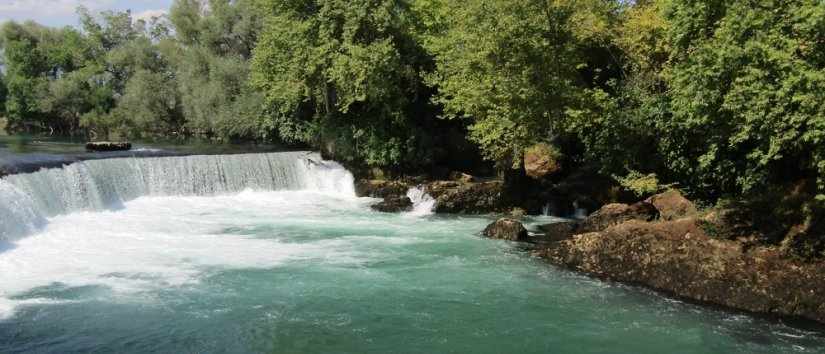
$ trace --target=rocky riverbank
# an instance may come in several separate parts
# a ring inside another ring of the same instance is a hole
[[[686,199],[677,192],[672,191],[635,204],[608,204],[583,220],[557,223],[540,226],[537,234],[527,238],[513,238],[519,226],[506,219],[491,224],[485,232],[485,236],[511,240],[524,240],[537,244],[534,254],[554,264],[606,279],[645,286],[681,298],[724,306],[730,308],[771,315],[797,317],[825,323],[825,304],[822,300],[825,287],[825,261],[804,261],[790,257],[778,247],[759,244],[746,237],[734,240],[715,238],[714,231],[728,227],[714,212],[703,215]],[[496,227],[506,224],[507,228]]]
[[[430,193],[437,201],[436,212],[443,213],[488,214],[509,215],[489,225],[481,234],[487,237],[532,243],[535,255],[557,265],[606,279],[644,286],[681,298],[762,314],[802,318],[825,323],[825,302],[821,300],[825,294],[825,262],[792,258],[777,245],[767,245],[745,235],[732,239],[721,237],[718,231],[736,228],[720,216],[723,210],[700,211],[677,191],[672,190],[632,204],[612,203],[603,206],[583,219],[542,225],[529,232],[519,221],[520,201],[509,195],[502,181],[483,181],[468,178],[448,181],[395,180],[362,180],[356,183],[357,194],[385,199],[374,208],[383,211],[400,211],[408,207],[408,200],[403,200],[408,189],[416,186]]]
[[[480,214],[497,213],[508,213],[519,204],[507,194],[503,182],[498,180],[477,180],[469,178],[465,180],[451,180],[425,181],[413,179],[391,180],[360,180],[356,182],[356,193],[361,197],[384,198],[383,202],[375,204],[373,208],[380,211],[389,212],[402,211],[409,207],[408,199],[405,195],[409,189],[415,187],[420,188],[436,200],[435,212],[440,213]]]

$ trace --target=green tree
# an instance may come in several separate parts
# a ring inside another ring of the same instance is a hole
[[[268,129],[261,129],[264,113],[264,95],[249,84],[250,65],[249,59],[261,28],[261,17],[250,1],[211,0],[207,3],[199,0],[181,0],[174,3],[170,13],[171,22],[175,29],[176,39],[175,43],[165,43],[163,52],[174,61],[178,87],[181,97],[182,111],[187,120],[186,127],[193,132],[210,135],[221,140],[237,137],[263,139],[268,138]]]
[[[786,179],[817,176],[821,193],[825,188],[825,107],[825,42],[825,6],[816,1],[764,1],[757,4],[749,1],[673,1],[666,14],[670,23],[669,40],[674,49],[671,55],[672,67],[668,75],[671,98],[672,119],[658,121],[662,150],[670,169],[678,172],[683,180],[712,194],[739,194],[757,190],[769,184],[782,182]]]
[[[437,69],[428,78],[428,82],[438,88],[435,101],[442,104],[447,118],[468,118],[472,120],[470,127],[470,139],[478,144],[486,158],[518,167],[524,148],[539,142],[553,142],[566,132],[570,109],[580,109],[589,81],[582,73],[587,67],[587,57],[582,49],[588,45],[586,41],[599,41],[608,22],[609,9],[605,6],[601,12],[590,12],[598,2],[572,1],[533,1],[529,0],[499,1],[470,0],[461,2],[440,2],[442,16],[430,16],[430,29],[436,32],[426,40],[429,49],[436,57]]]
[[[313,0],[303,1],[265,0],[258,5],[268,16],[253,58],[253,82],[264,91],[272,112],[268,125],[284,140],[314,144],[342,159],[361,161],[371,166],[390,166],[413,161],[421,163],[428,159],[426,152],[421,152],[415,119],[429,119],[412,115],[416,108],[426,104],[428,96],[419,76],[430,59],[413,37],[413,13],[406,2],[395,0]]]
[[[641,171],[648,173],[656,173],[665,178],[672,178],[658,149],[659,135],[657,124],[670,118],[668,88],[665,74],[671,50],[668,38],[668,24],[664,11],[669,0],[646,0],[624,5],[616,14],[616,23],[609,29],[610,33],[604,41],[610,41],[604,48],[610,48],[611,55],[616,55],[621,65],[620,74],[609,78],[606,85],[588,90],[583,108],[568,112],[572,118],[567,121],[567,129],[574,133],[583,150],[583,160],[597,165],[604,174],[631,177]]]

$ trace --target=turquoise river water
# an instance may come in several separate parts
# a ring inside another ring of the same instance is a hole
[[[426,210],[403,214],[381,214],[368,208],[373,199],[354,197],[351,175],[342,168],[308,153],[275,153],[249,155],[102,160],[80,163],[61,169],[0,179],[0,353],[634,353],[825,353],[825,337],[821,331],[676,301],[643,289],[599,281],[548,265],[526,253],[524,245],[480,238],[477,233],[491,220],[482,217],[430,216]]]

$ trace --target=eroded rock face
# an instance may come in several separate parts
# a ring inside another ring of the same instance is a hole
[[[673,220],[689,216],[693,216],[697,214],[697,209],[693,203],[682,195],[678,190],[673,189],[666,192],[655,195],[649,198],[645,201],[653,205],[658,211],[662,220]]]
[[[640,284],[678,296],[744,310],[775,315],[794,316],[825,322],[825,262],[813,263],[800,263],[782,256],[780,251],[772,248],[755,247],[745,250],[739,242],[713,239],[706,235],[695,218],[683,218],[673,221],[651,223],[635,220],[611,226],[602,231],[579,234],[536,253],[554,263],[613,280]]]
[[[529,235],[522,223],[514,219],[506,218],[502,218],[487,226],[483,232],[483,235],[490,238],[514,241],[524,241],[528,239]]]
[[[371,209],[383,212],[391,212],[389,213],[409,211],[413,209],[413,204],[409,197],[402,196],[400,197],[387,197],[382,201],[376,204],[371,205]]]

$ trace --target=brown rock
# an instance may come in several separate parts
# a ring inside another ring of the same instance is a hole
[[[378,203],[370,206],[373,209],[382,212],[400,212],[412,210],[413,204],[409,198],[405,196],[401,197],[387,197],[382,201]]]
[[[503,187],[502,181],[496,181],[469,183],[464,183],[453,181],[436,181],[425,185],[423,190],[437,200],[436,213],[454,213],[477,214],[508,211],[513,206],[504,198]]]
[[[687,199],[677,190],[672,189],[668,191],[653,196],[644,201],[652,204],[658,211],[663,220],[673,220],[684,217],[697,215],[697,209],[691,201]]]
[[[376,180],[360,180],[355,183],[356,194],[360,197],[371,197],[375,198],[398,197],[405,196],[410,187],[411,186],[403,182],[398,181]]]
[[[522,223],[516,220],[507,218],[502,218],[487,226],[483,232],[484,236],[491,238],[515,241],[522,241],[527,240],[529,236],[527,231],[524,227]]]
[[[527,175],[535,179],[540,179],[548,175],[558,172],[561,168],[559,161],[559,154],[558,150],[547,144],[543,143],[539,143],[525,150],[524,155],[524,168]]]
[[[825,261],[804,263],[785,258],[777,248],[753,247],[746,251],[739,242],[709,238],[696,218],[683,218],[679,220],[653,223],[634,220],[612,226],[602,231],[581,234],[557,243],[537,253],[554,263],[613,280],[643,285],[681,297],[759,313],[803,317],[825,323],[825,308],[822,304],[825,288]]]
[[[610,226],[615,225],[631,220],[650,221],[657,218],[658,212],[655,207],[650,203],[642,201],[631,205],[617,203],[609,204],[604,206],[583,220],[577,229],[577,233],[593,232],[602,230]]]
[[[544,237],[540,237],[540,241],[549,242],[556,242],[571,238],[576,232],[579,227],[579,222],[575,221],[562,221],[564,222],[559,222],[541,225],[537,226],[539,230],[544,233]]]

